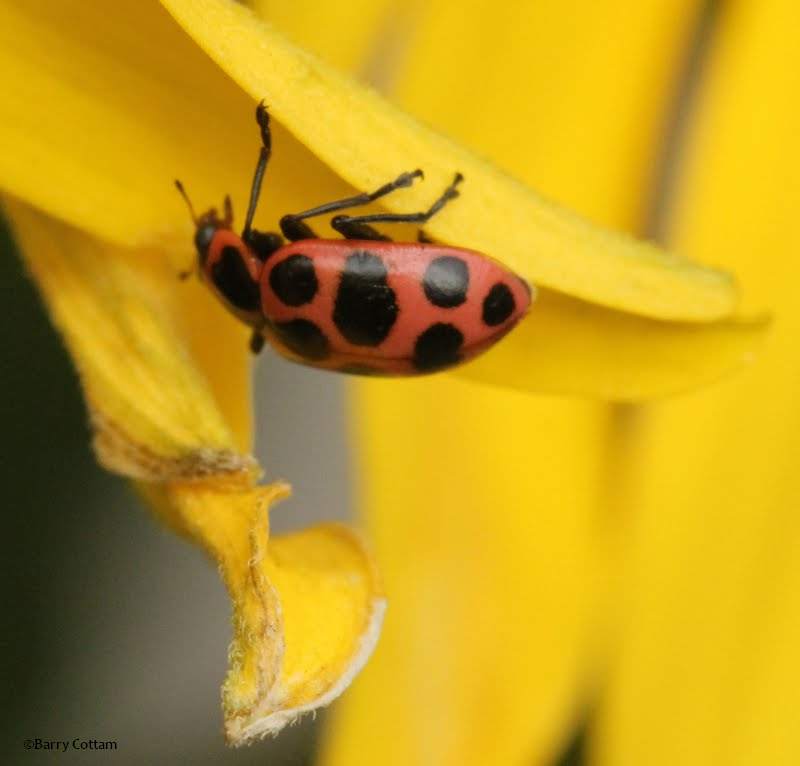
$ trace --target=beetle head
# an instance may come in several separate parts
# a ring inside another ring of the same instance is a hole
[[[191,216],[196,228],[194,240],[198,255],[198,262],[201,270],[207,259],[211,243],[217,231],[221,229],[230,230],[233,218],[231,201],[229,196],[225,197],[224,206],[225,214],[223,219],[218,216],[217,209],[213,207],[198,217],[195,212],[192,204],[181,182],[176,179],[174,184],[186,202]]]

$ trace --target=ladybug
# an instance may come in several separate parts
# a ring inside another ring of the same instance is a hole
[[[320,368],[359,375],[414,375],[439,371],[475,357],[507,334],[527,312],[534,294],[525,281],[483,253],[437,244],[419,234],[419,242],[393,242],[370,225],[381,222],[409,222],[423,224],[459,195],[457,188],[464,178],[459,173],[427,211],[409,214],[335,215],[330,223],[345,239],[319,239],[305,220],[375,201],[424,177],[421,170],[407,171],[375,191],[324,204],[280,219],[281,235],[251,228],[264,174],[272,151],[268,112],[262,102],[255,111],[262,143],[252,185],[248,210],[241,236],[232,231],[233,215],[230,197],[225,198],[223,219],[212,209],[198,217],[180,181],[174,182],[187,203],[196,227],[195,240],[200,276],[231,312],[252,328],[251,350],[259,353],[266,338],[279,353],[293,361]]]

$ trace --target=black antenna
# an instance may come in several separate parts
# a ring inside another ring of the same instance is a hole
[[[177,189],[187,204],[190,214],[195,225],[198,225],[198,219],[191,202],[182,184],[179,180],[175,179],[174,183]]]

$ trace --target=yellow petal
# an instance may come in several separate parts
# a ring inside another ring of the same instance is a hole
[[[712,383],[757,359],[770,323],[765,319],[719,321],[702,326],[685,323],[662,322],[623,314],[549,292],[540,295],[534,318],[522,323],[502,342],[478,359],[455,370],[458,377],[533,392],[569,394],[596,397],[613,401],[637,401],[690,390],[707,383]]]
[[[451,0],[425,2],[408,37],[404,71],[393,94],[403,106],[426,123],[435,125],[556,201],[573,208],[602,225],[640,234],[650,213],[661,150],[654,142],[662,142],[702,0],[607,0],[603,2],[544,0],[497,3],[493,0],[470,0],[467,5]],[[517,226],[518,220],[509,216],[508,226]]]
[[[328,524],[269,540],[267,506],[288,494],[288,487],[280,484],[235,493],[212,487],[172,484],[162,488],[151,485],[144,489],[149,501],[166,513],[173,527],[200,543],[218,563],[234,604],[234,635],[230,650],[230,670],[222,691],[228,742],[237,745],[267,734],[274,734],[304,713],[329,703],[344,690],[367,659],[377,641],[385,607],[375,570],[359,539],[342,525]]]
[[[111,14],[99,0],[61,0],[57,3],[33,4],[23,0],[9,0],[0,7],[0,79],[5,97],[0,104],[0,132],[4,145],[15,149],[0,153],[0,183],[6,191],[84,230],[122,246],[159,246],[167,250],[176,271],[186,268],[192,257],[192,223],[171,181],[182,179],[198,209],[221,204],[223,196],[230,192],[239,221],[247,205],[250,181],[258,152],[258,138],[253,117],[253,102],[188,37],[156,0],[118,0]],[[276,123],[274,130],[277,147],[257,218],[273,229],[278,215],[306,205],[309,182],[324,199],[345,195],[349,189],[319,162],[305,171],[310,155]]]
[[[379,632],[383,603],[373,565],[357,538],[344,528],[328,525],[269,541],[268,506],[288,493],[286,485],[255,487],[259,466],[241,447],[215,397],[216,390],[198,367],[184,328],[187,299],[180,291],[197,290],[204,301],[212,301],[199,285],[180,285],[161,251],[126,250],[106,244],[11,199],[6,203],[15,233],[52,316],[76,364],[89,407],[98,455],[104,466],[131,478],[167,524],[206,549],[219,565],[234,603],[234,636],[224,700],[227,738],[237,744],[264,733],[275,732],[301,713],[328,703],[345,688],[370,653]],[[231,320],[228,340],[237,352],[219,350],[219,361],[245,359],[245,332]],[[246,376],[245,364],[218,371],[217,382],[224,386],[224,374]],[[219,330],[209,337],[214,343],[226,340]],[[234,415],[247,420],[235,406]]]
[[[179,322],[175,320],[186,301],[179,300],[180,291],[202,290],[199,285],[181,284],[159,251],[125,251],[105,245],[68,226],[57,223],[25,205],[9,200],[7,205],[16,237],[79,370],[95,433],[95,447],[104,466],[135,478],[164,479],[211,473],[249,474],[257,470],[253,460],[239,453],[236,439],[215,399],[212,387],[193,362],[181,338]],[[231,343],[242,349],[237,364],[225,374],[238,379],[238,390],[248,391],[244,335],[234,322],[225,325]],[[212,342],[220,342],[224,336],[218,332]]]
[[[545,400],[441,377],[407,382],[401,387],[381,380],[358,384],[358,397],[352,404],[359,446],[360,507],[365,510],[392,606],[386,628],[375,656],[337,713],[322,763],[445,766],[451,764],[512,764],[535,752],[544,761],[574,716],[591,612],[593,566],[589,533],[603,458],[594,447],[605,436],[602,409],[596,404]]]
[[[619,601],[629,610],[600,721],[593,763],[620,765],[792,764],[800,762],[797,710],[800,706],[800,515],[798,382],[800,378],[800,305],[797,300],[800,186],[800,106],[796,97],[800,59],[800,7],[789,0],[750,0],[720,5],[718,34],[712,41],[674,205],[674,236],[681,247],[701,258],[718,252],[754,286],[756,300],[769,300],[777,319],[759,364],[725,385],[641,412],[633,435],[630,510],[638,516],[630,536],[633,553]]]
[[[345,5],[335,2],[320,2],[316,0],[295,0],[286,3],[269,0],[255,0],[249,4],[257,14],[267,19],[289,39],[298,43],[333,66],[342,70],[358,72],[363,70],[376,45],[386,42],[381,32],[390,33],[391,27],[397,24],[399,15],[396,0],[349,0]]]
[[[404,170],[419,166],[425,169],[429,181],[385,202],[390,209],[412,209],[430,205],[431,191],[449,182],[455,170],[463,172],[469,183],[459,201],[425,227],[440,240],[467,245],[490,254],[536,284],[555,289],[592,302],[659,319],[707,321],[732,314],[737,300],[736,288],[728,276],[664,252],[654,246],[592,226],[574,214],[544,201],[535,193],[461,147],[410,119],[371,91],[364,89],[290,44],[241,5],[221,0],[163,0],[163,4],[222,68],[255,99],[266,98],[275,116],[321,159],[356,188],[369,189]]]

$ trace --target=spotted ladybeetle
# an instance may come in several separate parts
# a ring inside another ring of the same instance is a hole
[[[288,245],[279,234],[255,231],[251,226],[271,148],[269,116],[262,103],[255,112],[263,141],[252,185],[248,211],[241,237],[231,229],[233,218],[230,197],[225,198],[225,218],[219,219],[215,208],[197,217],[180,181],[175,182],[188,205],[196,227],[195,240],[200,275],[227,308],[253,329],[251,349],[258,353],[266,337],[281,354],[294,361],[321,368],[354,374],[411,375],[438,371],[469,359],[489,348],[513,328],[529,308],[533,293],[525,281],[487,256],[471,250],[435,244],[419,233],[419,242],[393,243],[369,224],[380,222],[425,223],[460,193],[456,189],[463,179],[460,173],[427,211],[410,214],[336,215],[330,224],[345,240],[318,239],[304,219],[372,202],[423,177],[422,170],[407,172],[373,192],[328,203],[282,218],[279,225]]]

